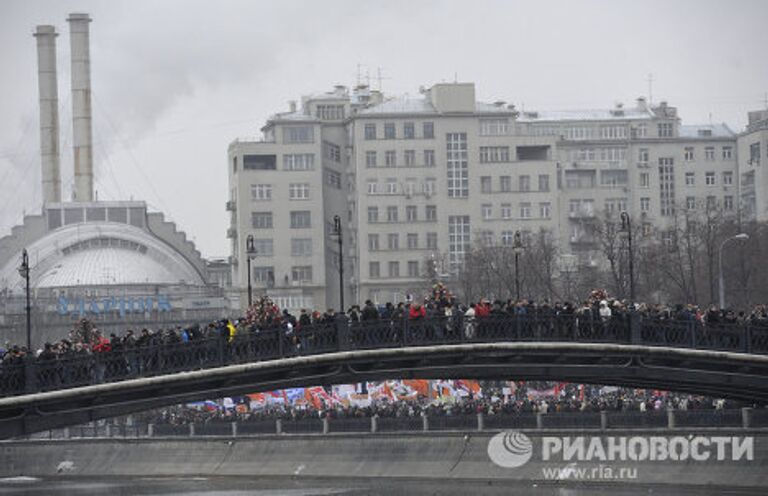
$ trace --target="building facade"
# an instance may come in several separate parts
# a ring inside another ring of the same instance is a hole
[[[473,83],[438,84],[413,97],[386,98],[362,85],[352,91],[337,86],[332,92],[308,96],[285,112],[272,116],[263,128],[263,139],[234,141],[229,147],[230,229],[234,285],[245,288],[248,282],[246,236],[254,236],[256,252],[251,259],[251,281],[257,292],[265,292],[289,309],[339,307],[338,238],[333,229],[333,216],[342,217],[345,301],[400,301],[422,286],[429,268],[447,277],[458,274],[464,255],[475,244],[510,246],[518,230],[523,236],[547,229],[561,254],[577,266],[597,266],[602,255],[590,224],[626,211],[644,235],[666,237],[682,211],[712,210],[746,219],[767,220],[766,176],[759,164],[766,151],[766,113],[751,112],[749,129],[740,136],[723,124],[683,125],[675,108],[663,102],[654,107],[640,97],[630,109],[620,105],[608,109],[558,112],[518,112],[512,104],[476,102]]]

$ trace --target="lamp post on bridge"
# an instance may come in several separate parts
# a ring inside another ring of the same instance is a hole
[[[516,301],[520,302],[520,289],[519,266],[519,256],[523,251],[524,247],[522,241],[522,236],[519,230],[514,233],[513,245],[512,246],[514,254],[515,266],[515,279],[516,297]]]
[[[26,317],[26,327],[27,347],[28,353],[32,353],[31,338],[31,316],[30,293],[30,271],[28,253],[25,247],[22,253],[22,262],[18,269],[20,275],[25,281],[26,303],[25,309]]]
[[[344,314],[344,289],[343,266],[343,241],[341,219],[339,215],[334,215],[334,229],[333,234],[337,237],[339,253],[338,265],[339,271],[339,284],[340,312]]]
[[[248,273],[247,280],[248,302],[249,309],[252,305],[252,286],[251,261],[252,257],[256,255],[257,251],[255,248],[254,238],[253,235],[249,234],[246,239],[246,247],[247,269]]]
[[[719,251],[719,305],[720,309],[724,309],[726,304],[725,297],[724,277],[723,272],[722,255],[725,244],[732,240],[749,240],[749,235],[745,233],[740,233],[726,239],[721,243]]]
[[[635,284],[634,280],[633,251],[631,221],[629,214],[625,211],[622,211],[620,215],[621,221],[621,231],[627,236],[628,246],[629,266],[630,288],[630,303],[634,305],[635,299]]]

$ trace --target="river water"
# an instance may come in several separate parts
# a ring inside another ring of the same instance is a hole
[[[0,479],[0,495],[34,495],[39,496],[53,494],[67,496],[99,495],[120,496],[137,495],[174,496],[283,496],[368,495],[376,496],[405,495],[453,495],[558,496],[637,496],[641,495],[674,496],[756,495],[766,493],[765,489],[754,490],[703,487],[653,486],[640,484],[616,485],[576,485],[493,482],[455,480],[354,479],[268,478],[227,477],[217,478],[190,477],[102,479],[78,478],[57,478],[45,479],[20,477]]]

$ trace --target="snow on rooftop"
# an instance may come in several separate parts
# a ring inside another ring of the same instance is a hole
[[[365,115],[390,114],[406,113],[404,114],[419,113],[423,113],[434,114],[438,113],[428,98],[421,96],[416,97],[406,95],[388,99],[381,104],[360,110],[358,114]],[[504,113],[508,113],[513,112],[508,107],[480,102],[476,102],[475,107],[475,111],[479,113],[497,112]]]
[[[719,124],[689,125],[681,125],[678,132],[680,138],[708,138],[712,137],[719,138],[733,138],[735,134],[726,124],[721,123]]]
[[[654,116],[650,110],[638,108],[615,108],[613,109],[591,109],[569,110],[561,110],[529,111],[521,112],[518,121],[525,122],[566,121],[612,120],[627,120],[650,119]]]

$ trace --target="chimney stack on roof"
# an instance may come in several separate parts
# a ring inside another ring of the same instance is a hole
[[[58,89],[57,88],[56,41],[57,34],[54,26],[46,25],[38,25],[34,34],[37,42],[40,124],[41,159],[42,179],[42,194],[44,203],[57,203],[61,201],[61,189],[59,143]]]
[[[89,36],[89,24],[91,20],[88,14],[80,13],[72,13],[67,20],[70,26],[72,99],[73,111],[73,137],[75,186],[74,195],[75,201],[84,202],[93,201],[93,168],[91,94]]]

